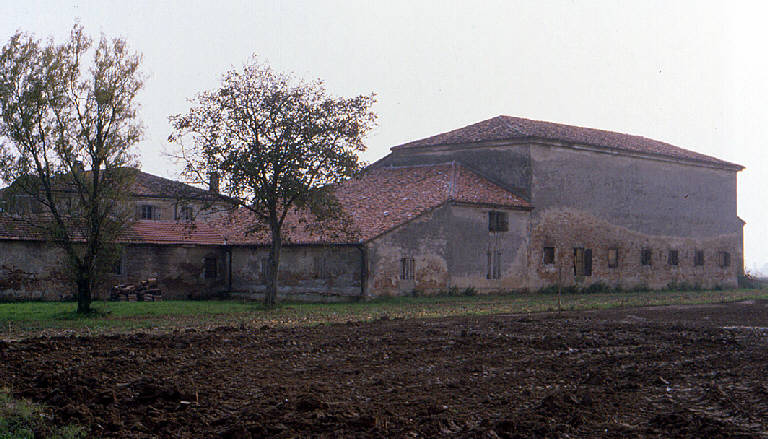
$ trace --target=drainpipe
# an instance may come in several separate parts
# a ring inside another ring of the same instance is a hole
[[[360,252],[360,297],[361,299],[365,297],[366,290],[367,274],[367,253],[364,244],[360,244],[356,246]]]

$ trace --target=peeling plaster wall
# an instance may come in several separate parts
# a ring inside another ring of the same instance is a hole
[[[360,298],[361,253],[358,248],[351,246],[284,246],[281,251],[278,281],[279,286],[278,298],[286,300],[315,301],[329,301],[350,300]],[[262,274],[262,267],[269,255],[269,247],[232,247],[232,290],[237,292],[250,294],[254,298],[262,297],[266,286],[266,279]]]
[[[663,288],[672,283],[687,283],[704,287],[735,286],[742,266],[741,224],[736,215],[736,172],[608,154],[538,145],[532,147],[532,203],[534,207],[531,232],[531,288],[537,288],[558,283],[587,285],[598,281],[627,287],[643,285],[653,288]],[[573,247],[591,248],[593,252],[593,276],[580,278],[573,275]],[[542,251],[545,246],[556,247],[556,264],[547,266],[542,263]],[[607,253],[609,248],[619,248],[619,267],[607,268]],[[719,251],[731,253],[730,267],[718,267]],[[652,249],[652,265],[641,265],[642,248]],[[705,251],[705,265],[695,267],[693,260],[696,249]],[[674,266],[668,263],[669,250],[678,250],[680,265]]]
[[[61,265],[65,258],[64,252],[45,243],[34,241],[0,241],[0,298],[58,300],[63,295],[73,292],[74,286],[68,279],[66,275],[66,267]]]
[[[107,298],[112,285],[134,283],[154,277],[158,279],[159,286],[165,299],[205,298],[226,289],[226,264],[225,251],[219,247],[133,245],[124,247],[120,275],[104,273],[101,284],[94,290],[94,299]],[[74,286],[67,276],[66,256],[62,250],[48,243],[33,241],[0,241],[0,298],[58,300],[64,297],[74,295]],[[217,279],[204,279],[204,261],[205,257],[217,257]]]
[[[488,208],[461,206],[447,204],[377,238],[368,244],[370,276],[367,293],[372,296],[387,296],[407,294],[416,291],[427,294],[433,294],[454,286],[459,288],[474,287],[480,292],[503,291],[522,289],[526,287],[528,212],[509,210],[509,232],[492,233],[488,231]],[[502,275],[500,279],[488,279],[488,250],[501,250]],[[401,262],[402,258],[414,258],[415,270],[413,281],[401,279]]]
[[[170,245],[133,245],[125,247],[122,262],[122,275],[109,274],[104,277],[108,282],[101,294],[108,294],[109,286],[121,283],[137,283],[148,278],[157,278],[159,287],[165,299],[207,298],[227,289],[227,277],[228,269],[226,261],[226,251],[221,247],[214,246]],[[217,275],[215,279],[205,279],[204,266],[204,260],[208,257],[215,257],[217,262]]]

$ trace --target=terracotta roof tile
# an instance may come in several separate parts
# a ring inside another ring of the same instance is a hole
[[[290,212],[283,227],[285,244],[317,244],[354,243],[369,240],[449,201],[478,205],[526,209],[531,207],[525,200],[458,164],[449,163],[438,165],[369,169],[361,177],[348,180],[335,189],[336,196],[343,208],[343,213],[338,217],[319,221],[306,211],[296,209]],[[241,209],[231,214],[211,222],[186,223],[171,221],[136,221],[124,234],[120,241],[133,244],[250,245],[264,245],[269,243],[269,232],[250,212]],[[37,226],[43,217],[19,217],[15,215],[0,214],[0,239],[29,240],[42,240],[44,236]]]
[[[43,238],[41,231],[33,223],[29,218],[24,218],[4,213],[0,213],[0,239],[9,240],[39,240]]]
[[[535,138],[568,142],[609,148],[638,153],[659,155],[696,162],[739,168],[743,168],[742,166],[662,142],[639,136],[602,130],[521,118],[502,115],[461,128],[393,147],[392,150],[441,145],[475,143],[480,142]]]
[[[160,221],[143,220],[134,222],[121,238],[121,242],[126,243],[157,244],[182,244],[205,245],[226,245],[224,237],[217,229],[210,225],[202,222],[190,223],[171,221]]]
[[[531,208],[528,202],[458,164],[368,169],[361,177],[349,180],[338,187],[335,194],[346,214],[347,222],[341,225],[340,221],[320,223],[311,220],[306,212],[293,211],[287,216],[284,228],[285,242],[294,244],[345,243],[367,241],[412,219],[448,201],[512,208]],[[249,227],[258,223],[253,215],[240,211],[218,223],[230,243],[266,245],[270,242],[267,230],[249,231]]]
[[[171,221],[153,221],[144,220],[133,222],[120,238],[120,242],[138,244],[182,244],[205,245],[222,245],[226,244],[224,237],[218,230],[206,223],[187,223]],[[45,240],[46,235],[40,226],[45,221],[50,221],[50,217],[43,215],[21,217],[16,215],[0,214],[0,240]]]

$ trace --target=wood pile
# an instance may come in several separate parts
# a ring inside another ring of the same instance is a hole
[[[110,300],[116,301],[139,302],[137,301],[153,302],[162,301],[162,294],[158,286],[156,278],[151,278],[141,281],[138,285],[132,284],[122,284],[113,286],[110,295]]]

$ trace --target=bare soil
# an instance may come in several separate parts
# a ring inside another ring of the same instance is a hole
[[[184,330],[164,335],[135,334],[113,336],[40,338],[0,344],[0,383],[15,394],[51,406],[55,422],[88,425],[94,437],[144,438],[346,437],[570,438],[575,437],[643,438],[768,438],[768,304],[762,301],[735,304],[642,308],[572,313],[399,320],[289,328],[221,328],[209,331]]]

